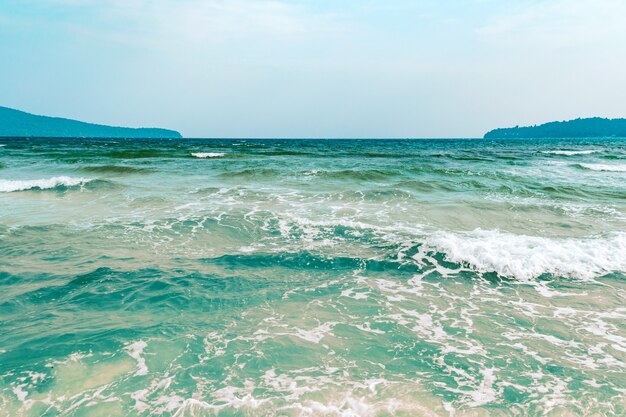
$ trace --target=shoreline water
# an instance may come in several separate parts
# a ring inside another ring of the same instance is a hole
[[[166,415],[443,415],[620,415],[625,411],[626,299],[626,172],[626,139],[544,140],[210,140],[0,139],[0,210],[0,408],[12,415]]]

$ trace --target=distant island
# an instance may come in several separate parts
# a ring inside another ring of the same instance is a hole
[[[490,139],[497,138],[580,138],[603,137],[626,137],[626,119],[610,119],[595,117],[597,118],[589,118],[558,122],[558,121],[532,126],[525,127],[501,128],[493,130],[485,134],[484,138]]]
[[[183,138],[179,132],[171,130],[156,128],[137,128],[117,127],[88,123],[69,119],[36,115],[5,107],[0,107],[0,137],[54,137],[125,138]]]

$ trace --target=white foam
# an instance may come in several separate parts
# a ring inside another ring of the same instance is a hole
[[[20,402],[24,402],[28,394],[28,392],[23,390],[23,385],[21,385],[13,388],[13,392],[16,396],[17,398]]]
[[[187,398],[189,399],[185,399],[180,407],[173,415],[173,417],[183,417],[189,415],[196,415],[195,411],[209,410],[213,409],[214,411],[217,407],[209,404],[203,401],[198,400],[191,398]]]
[[[626,165],[619,165],[601,164],[583,163],[578,164],[583,168],[595,171],[616,172],[626,172]]]
[[[140,376],[148,374],[148,368],[145,359],[141,356],[144,350],[147,346],[147,343],[144,341],[137,341],[127,346],[126,349],[129,355],[130,356],[137,361],[137,370],[135,374],[136,376]]]
[[[333,322],[326,322],[312,329],[308,330],[299,328],[295,328],[296,332],[295,335],[299,338],[312,343],[319,344],[323,338],[329,335],[332,335],[332,331],[334,327],[337,323]]]
[[[481,272],[495,272],[502,276],[529,280],[546,273],[555,275],[589,279],[616,271],[626,271],[626,233],[621,232],[608,235],[580,239],[566,238],[550,238],[504,233],[496,230],[488,231],[478,229],[472,232],[464,233],[438,232],[426,240],[428,246],[444,252],[450,261],[458,263],[466,263]]]
[[[215,158],[224,157],[226,153],[208,152],[199,152],[195,153],[190,154],[197,158]]]
[[[487,368],[482,370],[483,379],[479,387],[474,391],[470,393],[471,401],[468,405],[471,407],[479,407],[494,401],[497,397],[497,392],[494,388],[494,384],[496,380],[495,373],[493,368]]]
[[[550,150],[548,151],[541,151],[541,153],[546,154],[563,155],[565,156],[584,155],[592,154],[600,151],[596,150]]]
[[[70,187],[81,186],[94,180],[92,179],[62,176],[45,179],[27,180],[0,180],[0,192],[12,192],[29,190],[34,189],[51,189],[60,186]]]

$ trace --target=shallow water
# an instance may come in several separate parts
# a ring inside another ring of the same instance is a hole
[[[626,406],[626,140],[419,140],[415,141],[135,140],[0,139],[0,416],[202,416],[206,415],[355,416],[623,416]]]

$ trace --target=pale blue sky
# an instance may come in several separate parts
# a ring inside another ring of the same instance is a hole
[[[0,104],[32,112],[116,125],[170,127],[190,137],[475,137],[494,127],[591,116],[625,117],[626,67],[626,1],[622,0],[370,0],[258,0],[0,0]]]

